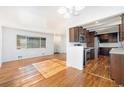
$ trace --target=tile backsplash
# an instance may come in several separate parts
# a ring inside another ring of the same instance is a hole
[[[118,43],[99,43],[99,47],[120,47],[120,44]]]

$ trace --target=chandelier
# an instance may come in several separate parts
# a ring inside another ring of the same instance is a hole
[[[61,6],[58,10],[58,13],[63,15],[65,19],[66,18],[69,18],[71,16],[78,16],[79,15],[81,10],[85,8],[85,6],[63,6],[62,8]]]

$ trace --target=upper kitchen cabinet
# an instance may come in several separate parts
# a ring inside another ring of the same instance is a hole
[[[69,31],[69,41],[72,42],[77,42],[84,43],[85,41],[85,36],[86,32],[84,31],[87,30],[82,28],[84,27],[72,27],[74,28],[70,28]]]
[[[72,27],[74,28],[70,28],[69,31],[69,40],[70,42],[74,42],[87,43],[87,46],[90,47],[94,47],[94,36],[95,32],[89,32],[89,30],[85,29],[82,27]]]
[[[118,33],[116,32],[112,33],[109,33],[97,35],[98,38],[100,43],[117,43],[118,41]]]
[[[72,27],[74,28],[69,28],[69,41],[72,42],[79,42],[79,28],[77,27]]]
[[[87,47],[94,47],[94,42],[95,32],[91,32],[87,31],[87,36],[86,34],[87,38],[86,36]]]
[[[122,22],[119,26],[119,27],[120,39],[119,37],[120,41],[123,41],[124,39],[124,14],[122,14],[121,17],[121,22]]]

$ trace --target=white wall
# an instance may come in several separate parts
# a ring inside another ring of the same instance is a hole
[[[54,52],[65,53],[66,53],[66,36],[64,35],[54,35]]]
[[[10,28],[4,27],[2,28],[3,34],[3,44],[2,48],[3,46],[2,52],[3,56],[2,54],[2,61],[4,62],[13,60],[17,60],[18,58],[18,56],[22,56],[22,58],[27,58],[41,56],[45,55],[49,55],[53,54],[54,50],[53,35],[51,34],[40,33],[28,31],[17,29]],[[42,48],[28,49],[19,49],[21,50],[16,49],[16,36],[17,34],[20,35],[32,36],[41,37],[46,37],[47,41],[46,42],[46,48]]]
[[[0,26],[0,66],[1,68],[2,60],[2,31]]]
[[[64,35],[66,34],[62,35],[62,38],[60,46],[61,44],[61,49],[60,47],[61,51],[60,49],[61,53],[66,53],[66,35]]]

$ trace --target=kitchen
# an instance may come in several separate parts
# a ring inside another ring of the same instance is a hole
[[[96,62],[99,62],[99,58],[105,56],[109,58],[109,71],[111,79],[116,81],[119,85],[124,85],[123,73],[123,69],[124,65],[122,65],[124,59],[123,55],[124,55],[123,43],[124,37],[124,14],[120,14],[118,15],[117,15],[102,19],[82,25],[71,27],[70,26],[69,31],[67,35],[69,36],[67,51],[67,65],[71,67],[73,67],[80,70],[85,70],[85,68],[91,61],[89,60],[96,60]]]

